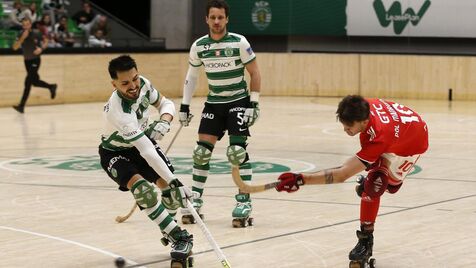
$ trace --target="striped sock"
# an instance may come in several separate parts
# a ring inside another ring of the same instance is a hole
[[[244,181],[251,181],[252,179],[252,168],[250,163],[249,162],[245,162],[239,166],[241,178]]]
[[[210,166],[208,162],[206,165],[199,165],[195,164],[194,163],[192,175],[193,173],[193,182],[192,191],[196,191],[196,192],[200,193],[200,197],[203,194],[205,183],[209,174],[209,172]]]
[[[144,209],[143,210],[150,219],[154,222],[158,224],[162,232],[170,233],[177,225],[173,218],[168,212],[163,205],[159,202],[153,207]]]

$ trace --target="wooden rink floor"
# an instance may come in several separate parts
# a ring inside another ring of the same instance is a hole
[[[115,256],[123,256],[130,263],[145,267],[170,267],[169,249],[160,244],[160,229],[137,210],[127,222],[119,224],[114,221],[116,216],[126,214],[133,205],[132,194],[118,191],[116,186],[99,167],[97,152],[102,126],[102,103],[47,106],[28,106],[22,116],[10,107],[0,109],[0,252],[0,267],[114,267]],[[379,268],[426,267],[476,267],[476,106],[474,102],[397,100],[419,112],[428,124],[430,137],[430,150],[421,157],[414,171],[396,195],[384,194],[376,224],[374,254]],[[359,227],[359,199],[354,191],[355,177],[342,184],[303,187],[296,194],[279,193],[272,189],[252,196],[255,226],[243,229],[234,229],[231,225],[231,212],[235,203],[234,196],[237,192],[226,164],[225,150],[229,140],[225,137],[214,150],[211,173],[206,185],[203,210],[206,224],[234,268],[276,267],[348,267],[348,253],[356,244],[355,230]],[[248,148],[252,163],[256,163],[254,183],[273,182],[283,170],[308,171],[338,166],[359,149],[358,137],[348,137],[335,119],[336,106],[340,98],[261,97],[261,117],[252,130]],[[191,111],[195,116],[190,127],[183,128],[169,153],[180,179],[191,186],[191,155],[197,136],[198,121],[204,98],[194,98]],[[194,234],[195,267],[222,267],[198,226],[188,224],[185,228]],[[171,132],[159,143],[165,149],[180,125],[175,119]],[[177,108],[181,100],[174,99]]]

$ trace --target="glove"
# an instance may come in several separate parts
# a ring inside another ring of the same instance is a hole
[[[182,104],[181,103],[179,114],[179,120],[180,122],[183,127],[187,127],[189,124],[193,116],[194,115],[190,114],[190,105]]]
[[[171,198],[176,202],[183,208],[187,208],[187,201],[193,197],[192,191],[186,186],[185,186],[177,179],[173,179],[169,184]]]
[[[170,122],[169,122],[165,120],[158,120],[149,125],[145,132],[145,133],[149,138],[154,139],[161,140],[164,136],[164,135],[170,131]]]
[[[299,186],[305,185],[304,184],[304,182],[302,174],[299,174],[287,172],[282,174],[281,174],[278,179],[279,180],[279,184],[275,187],[278,192],[285,191],[289,193],[299,190]]]
[[[248,127],[250,127],[256,122],[259,117],[260,110],[259,107],[258,102],[250,102],[250,108],[246,108],[244,114],[243,118],[245,123]]]

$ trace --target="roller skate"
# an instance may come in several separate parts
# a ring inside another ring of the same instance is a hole
[[[200,213],[200,210],[203,205],[203,201],[199,193],[197,192],[192,192],[194,197],[192,203],[194,208],[197,212],[202,220],[203,218],[204,220],[204,215]],[[188,208],[184,208],[181,210],[182,216],[182,223],[185,224],[194,224],[197,222],[191,213]]]
[[[164,237],[161,239],[161,243],[166,247],[170,242],[172,249],[170,253],[172,259],[171,262],[171,268],[184,268],[193,267],[194,260],[192,256],[193,239],[193,235],[190,235],[185,229],[181,229],[177,226],[170,234],[163,232]]]
[[[252,210],[252,206],[251,201],[250,194],[240,194],[242,193],[235,195],[235,199],[237,200],[237,204],[232,213],[233,221],[232,219],[232,224],[234,228],[241,228],[254,225],[253,224],[253,219],[254,218],[250,217]]]
[[[357,244],[351,251],[349,255],[350,264],[349,262],[349,268],[376,268],[376,260],[373,258],[371,258],[372,254],[373,242],[373,234],[368,232],[362,231],[357,230],[357,236],[359,240]]]

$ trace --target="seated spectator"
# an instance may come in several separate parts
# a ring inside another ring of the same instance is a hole
[[[37,24],[37,27],[42,34],[48,41],[48,47],[61,47],[61,45],[57,43],[56,42],[55,37],[54,26],[52,22],[51,17],[49,14],[44,13],[41,19]]]
[[[108,20],[106,16],[102,15],[99,15],[99,17],[91,28],[90,32],[93,34],[98,30],[101,30],[106,40],[110,41],[111,28],[109,24],[108,25]]]
[[[100,16],[95,13],[92,9],[90,3],[85,1],[82,5],[82,10],[81,10],[74,14],[72,18],[76,22],[77,26],[85,32],[86,37],[90,35],[91,29],[91,28],[96,22],[99,18]]]
[[[94,33],[93,35],[90,35],[89,40],[89,46],[92,47],[100,47],[104,48],[105,47],[110,47],[113,45],[109,42],[107,42],[105,38],[102,30],[97,29]]]
[[[75,45],[75,41],[73,35],[68,29],[67,21],[67,17],[66,16],[62,16],[59,20],[59,22],[55,24],[54,29],[55,39],[56,43],[60,44],[63,47],[72,47]]]
[[[13,5],[13,9],[10,14],[9,18],[6,24],[7,28],[11,29],[12,30],[23,30],[21,21],[23,18],[23,12],[22,5],[21,1],[15,1]]]
[[[30,19],[31,22],[34,23],[37,21],[38,17],[37,13],[36,4],[35,2],[31,2],[25,10],[23,10],[21,17]]]
[[[68,14],[67,8],[65,7],[70,5],[70,2],[66,0],[42,0],[42,4],[43,12],[49,14],[51,17],[52,24],[54,25],[58,19],[62,16],[67,16]]]

